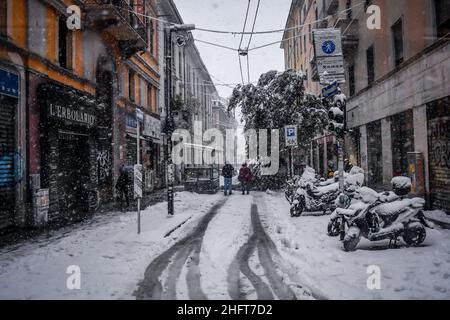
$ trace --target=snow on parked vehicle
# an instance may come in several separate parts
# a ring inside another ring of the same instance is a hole
[[[296,217],[300,216],[304,211],[309,212],[323,212],[324,214],[328,211],[333,211],[336,207],[336,200],[340,194],[339,183],[335,178],[334,182],[328,181],[324,182],[320,182],[315,174],[315,170],[310,167],[306,167],[304,172],[300,178],[296,178],[294,181],[288,181],[286,190],[286,197],[291,205],[291,216]],[[353,194],[356,190],[362,186],[364,182],[364,171],[358,167],[353,167],[349,174],[345,173],[344,175],[345,181],[344,183],[345,189],[349,194]],[[296,192],[292,192],[294,182],[296,181],[298,187]]]

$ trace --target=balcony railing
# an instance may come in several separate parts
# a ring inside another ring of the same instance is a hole
[[[354,50],[358,46],[359,40],[359,28],[357,19],[340,19],[337,23],[336,28],[340,28],[342,33],[342,44],[344,52],[348,52]]]
[[[328,15],[333,15],[338,12],[337,11],[339,6],[339,0],[326,0],[325,4],[325,8]]]
[[[145,50],[147,46],[147,30],[144,18],[137,14],[136,7],[131,6],[126,0],[85,0],[84,3],[86,11],[86,23],[91,27],[108,32],[119,42],[119,47],[124,55],[129,56],[139,51]]]

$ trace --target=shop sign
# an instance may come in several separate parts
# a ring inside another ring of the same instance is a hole
[[[89,127],[95,126],[96,122],[96,116],[92,114],[80,110],[76,110],[72,108],[53,104],[49,104],[49,117],[71,122]]]
[[[147,115],[145,115],[144,124],[144,130],[143,134],[146,136],[156,139],[161,139],[161,121],[151,116]]]
[[[0,69],[0,94],[6,95],[17,98],[19,95],[19,79],[18,75],[8,72],[4,70]]]
[[[127,114],[126,119],[126,129],[128,132],[135,133],[137,132],[137,121],[136,116],[135,114],[131,115],[132,114]]]

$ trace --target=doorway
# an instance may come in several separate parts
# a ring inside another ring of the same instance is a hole
[[[63,219],[76,220],[86,217],[89,211],[88,198],[89,170],[90,166],[89,155],[89,149],[88,136],[71,132],[65,132],[59,131],[59,146],[58,181],[59,204],[60,212]]]

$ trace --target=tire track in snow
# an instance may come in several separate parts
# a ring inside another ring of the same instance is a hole
[[[199,260],[199,255],[204,235],[209,224],[214,217],[225,203],[227,198],[216,203],[201,220],[194,230],[152,261],[145,271],[144,280],[140,283],[136,292],[136,296],[138,300],[147,300],[176,299],[176,284],[180,276],[182,269],[190,257],[188,265],[188,272],[186,278],[190,299],[207,299],[200,286],[200,273],[198,268]],[[159,279],[166,269],[168,269],[168,275],[164,287]]]
[[[250,281],[256,290],[258,299],[269,300],[275,299],[268,285],[257,275],[249,268],[249,259],[253,252],[257,249],[258,256],[266,276],[273,291],[280,300],[291,300],[296,299],[295,293],[290,289],[288,285],[284,283],[283,278],[278,274],[276,265],[272,257],[272,253],[277,254],[275,245],[262,226],[258,211],[257,204],[252,204],[251,211],[251,217],[253,232],[247,243],[242,246],[239,251],[230,267],[228,276],[229,288],[229,293],[232,298],[237,300],[245,298],[245,294],[242,290],[242,286],[239,280],[239,273],[242,272]]]

